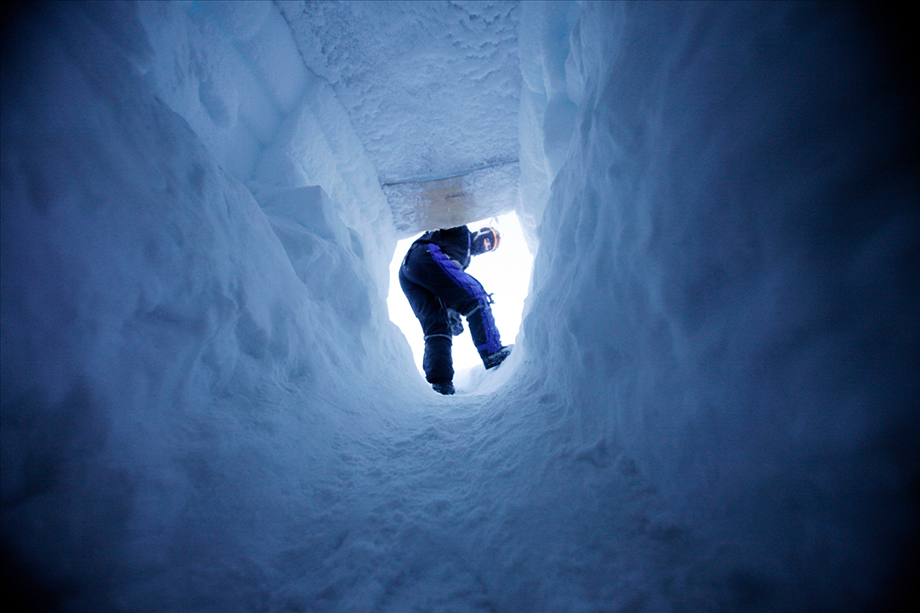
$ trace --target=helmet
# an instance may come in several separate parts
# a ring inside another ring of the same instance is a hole
[[[494,251],[498,247],[500,240],[500,233],[494,227],[483,227],[471,236],[471,255],[478,255],[490,251]]]

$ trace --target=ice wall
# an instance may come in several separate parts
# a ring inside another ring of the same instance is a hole
[[[353,359],[392,331],[380,304],[388,289],[387,267],[394,243],[392,219],[376,177],[331,90],[305,70],[281,15],[262,3],[118,3],[112,4],[79,3],[27,12],[22,21],[27,33],[9,37],[4,96],[4,282],[20,284],[4,304],[19,310],[3,333],[11,355],[19,355],[19,343],[50,347],[36,338],[42,329],[63,326],[58,333],[80,337],[65,325],[97,319],[111,324],[106,301],[118,303],[118,319],[150,312],[169,324],[187,320],[209,342],[226,317],[246,319],[235,330],[260,358],[271,347],[282,361],[303,359],[317,339],[289,340],[304,326],[289,323],[316,314],[302,302],[316,303],[329,317],[356,320],[341,327],[342,339],[332,353]],[[59,305],[64,320],[13,324],[14,319],[36,315],[44,303]],[[119,340],[86,332],[91,343]],[[177,309],[165,304],[186,302],[187,312],[168,314]],[[259,312],[249,312],[247,296],[256,298]],[[14,306],[25,292],[36,302]],[[265,287],[244,287],[260,278]],[[58,223],[60,231],[41,231]],[[86,300],[78,309],[70,301]],[[218,313],[196,313],[217,307]]]
[[[335,458],[335,440],[362,438],[362,420],[393,412],[370,399],[384,384],[402,389],[401,401],[425,391],[404,340],[385,314],[386,269],[395,241],[383,194],[330,91],[306,74],[270,5],[197,3],[50,3],[26,8],[3,37],[2,134],[2,480],[4,581],[23,589],[38,609],[68,602],[68,610],[189,610],[196,599],[207,610],[244,610],[267,585],[258,579],[266,556],[283,555],[285,538],[301,529],[322,540],[330,525],[313,506],[343,463]]]
[[[577,48],[572,50],[568,39],[581,11],[579,5],[570,3],[522,3],[519,38],[522,80],[519,126],[520,155],[520,205],[518,213],[532,250],[536,250],[535,228],[540,223],[551,185],[567,153],[570,137],[574,127],[576,105],[581,99],[583,74],[572,65],[567,65],[579,56]]]
[[[235,178],[246,183],[260,203],[281,196],[284,190],[318,185],[334,203],[354,247],[371,269],[379,290],[385,294],[388,285],[385,268],[395,243],[392,237],[392,217],[379,184],[376,169],[370,164],[345,112],[328,83],[312,74],[305,66],[284,17],[277,8],[266,2],[196,2],[188,3],[144,3],[122,10],[135,16],[143,30],[137,33],[140,40],[150,42],[145,54],[126,53],[160,99],[186,120],[214,157],[215,162]]]
[[[699,582],[721,586],[725,610],[859,610],[916,560],[914,548],[918,450],[918,217],[915,119],[896,29],[886,30],[857,7],[796,4],[585,3],[569,36],[568,56],[548,38],[564,38],[546,23],[563,24],[567,10],[545,11],[525,5],[522,63],[522,176],[529,176],[537,242],[529,315],[523,321],[528,401],[546,404],[540,416],[570,436],[571,455],[590,462],[583,483],[630,492],[625,475],[649,480],[665,510],[636,512],[636,526],[622,526],[608,508],[577,492],[564,499],[576,510],[559,526],[584,526],[597,555],[595,573],[628,541],[650,539],[634,551],[671,551],[671,562],[643,560],[636,574],[649,573],[649,563],[671,564],[670,581],[658,584],[638,610],[711,610],[698,597]],[[530,559],[554,560],[532,574],[564,572],[566,549],[548,538],[531,541]],[[547,462],[545,480],[565,482],[580,475]],[[558,156],[560,127],[574,128],[563,157]],[[574,583],[586,590],[605,588],[600,579]],[[682,557],[694,548],[705,568]],[[541,189],[550,195],[541,217]],[[568,100],[579,104],[573,120]]]

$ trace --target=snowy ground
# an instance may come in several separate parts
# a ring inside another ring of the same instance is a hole
[[[904,30],[855,5],[792,3],[547,3],[307,4],[193,3],[51,3],[21,11],[2,36],[2,346],[2,538],[5,580],[37,610],[100,611],[572,612],[829,611],[894,610],[896,590],[912,585],[917,542],[919,249],[914,66]],[[382,185],[390,180],[445,175],[493,158],[520,163],[518,218],[535,258],[515,353],[498,371],[468,371],[461,395],[440,398],[423,383],[406,338],[388,318],[389,266],[400,237]],[[430,107],[402,103],[399,84],[440,92]],[[420,130],[434,111],[469,122],[454,130]],[[426,57],[481,86],[415,70]],[[435,147],[449,132],[492,148]]]

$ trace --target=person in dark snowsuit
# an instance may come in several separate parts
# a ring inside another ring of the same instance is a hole
[[[466,317],[474,343],[487,370],[498,366],[510,352],[510,347],[503,346],[492,315],[490,298],[480,283],[465,271],[473,256],[495,250],[501,238],[495,228],[485,227],[474,233],[464,226],[427,232],[414,242],[408,251],[399,270],[400,285],[423,329],[425,344],[423,366],[427,380],[438,393],[453,394],[452,337],[463,330],[459,315]]]

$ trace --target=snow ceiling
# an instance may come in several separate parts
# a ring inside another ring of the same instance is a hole
[[[332,85],[376,169],[400,233],[407,236],[431,228],[466,223],[515,209],[518,196],[518,112],[521,77],[517,49],[518,4],[501,2],[388,3],[386,12],[373,2],[320,2],[286,2],[279,5],[307,67]],[[406,40],[415,42],[407,54]]]

